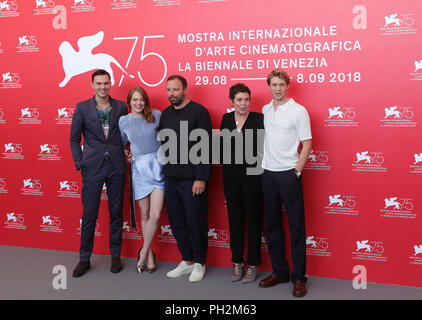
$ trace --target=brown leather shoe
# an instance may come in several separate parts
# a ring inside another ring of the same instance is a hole
[[[111,272],[114,273],[119,273],[123,268],[120,257],[112,257],[111,268]]]
[[[72,275],[74,277],[79,277],[86,273],[86,271],[90,269],[90,262],[89,260],[87,261],[80,261],[76,267],[75,268]]]
[[[259,286],[265,288],[274,286],[278,284],[279,283],[285,283],[289,281],[289,279],[287,278],[281,278],[277,277],[273,272],[272,274],[259,282]]]
[[[296,282],[295,280],[294,286],[293,293],[292,291],[293,296],[298,297],[302,297],[306,295],[307,291],[305,283],[303,281],[297,280]]]

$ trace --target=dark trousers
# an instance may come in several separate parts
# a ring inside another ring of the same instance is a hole
[[[291,240],[291,246],[293,269],[291,276],[292,282],[299,280],[306,282],[306,243],[305,220],[302,179],[297,177],[293,168],[292,170],[276,172],[265,170],[262,177],[264,198],[265,218],[265,231],[268,242],[268,247],[274,274],[281,278],[287,278],[289,275],[289,265],[285,256],[285,240],[281,204],[284,203],[287,213],[289,229]]]
[[[261,175],[246,175],[245,168],[224,168],[223,172],[224,190],[227,205],[230,235],[230,245],[232,253],[232,262],[236,263],[240,263],[244,262],[245,229],[247,229],[247,241],[248,245],[247,260],[247,265],[258,266],[261,262],[260,247],[261,241],[263,205]]]
[[[105,182],[107,190],[109,213],[110,215],[110,224],[109,228],[110,234],[109,240],[110,252],[112,257],[120,257],[122,242],[122,234],[123,218],[122,213],[124,186],[125,186],[125,176],[117,173],[110,161],[104,161],[101,167],[94,176],[87,175],[82,168],[82,195],[83,211],[81,233],[80,260],[86,261],[89,260],[92,253],[94,242],[96,223],[98,216],[101,198],[101,194],[104,182]]]
[[[193,196],[192,193],[193,180],[179,180],[166,178],[165,183],[165,193],[167,212],[171,228],[176,240],[178,248],[182,256],[182,261],[193,261],[196,263],[204,264],[206,261],[208,245],[208,191],[207,187],[202,194]]]

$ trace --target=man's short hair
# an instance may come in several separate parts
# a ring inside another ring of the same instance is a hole
[[[172,80],[176,80],[176,79],[180,81],[182,84],[183,89],[186,89],[187,87],[187,81],[183,76],[175,74],[176,75],[172,75],[167,78],[167,82],[171,81]]]
[[[245,84],[241,83],[238,83],[229,88],[229,97],[232,102],[235,98],[236,94],[241,93],[248,93],[249,97],[251,96],[251,92],[250,90]]]
[[[290,83],[290,77],[287,73],[287,72],[281,69],[275,69],[269,74],[267,78],[267,82],[268,86],[270,86],[271,80],[273,77],[277,77],[284,80],[288,86]]]
[[[91,79],[92,77],[92,82],[94,82],[94,80],[95,76],[102,75],[107,75],[109,78],[110,80],[111,78],[110,74],[105,70],[103,69],[99,69],[97,70],[93,73]]]

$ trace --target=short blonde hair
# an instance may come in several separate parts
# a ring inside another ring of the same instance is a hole
[[[275,69],[269,74],[267,78],[267,82],[268,86],[270,86],[271,80],[273,77],[277,77],[284,80],[288,86],[290,83],[290,77],[287,73],[287,72],[281,69]]]

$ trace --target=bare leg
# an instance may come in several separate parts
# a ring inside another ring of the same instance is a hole
[[[144,243],[145,241],[145,236],[146,228],[148,221],[149,217],[150,199],[150,195],[147,196],[139,200],[137,200],[140,210],[141,216],[141,224],[142,234],[144,238]],[[137,266],[139,267],[144,265],[145,256],[145,252],[142,250],[140,257],[138,261]]]
[[[143,199],[139,200],[142,207],[149,207],[148,218],[142,221],[142,227],[144,240],[139,265],[144,265],[148,254],[148,267],[151,268],[155,267],[154,261],[154,257],[151,248],[152,242],[155,235],[158,224],[160,217],[164,199],[164,191],[157,188],[155,188],[151,194]],[[145,198],[149,198],[144,202],[148,201],[148,205],[143,203]]]

